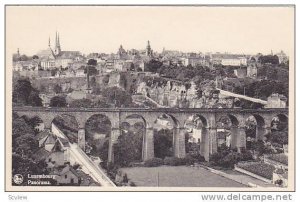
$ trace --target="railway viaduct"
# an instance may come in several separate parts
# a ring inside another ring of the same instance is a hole
[[[121,132],[121,123],[126,121],[128,117],[140,118],[144,122],[145,130],[143,140],[143,161],[154,157],[154,139],[153,126],[158,117],[164,115],[170,118],[173,123],[173,143],[174,157],[185,157],[185,136],[186,128],[185,123],[191,116],[196,117],[202,122],[201,135],[200,152],[208,161],[209,155],[217,151],[217,129],[220,128],[219,123],[222,118],[227,117],[230,121],[230,129],[232,136],[230,145],[234,148],[238,148],[245,147],[246,143],[245,124],[246,119],[253,116],[257,122],[256,139],[262,139],[271,129],[271,123],[274,117],[284,117],[288,120],[288,108],[250,109],[232,108],[228,109],[222,108],[212,108],[208,109],[198,108],[158,108],[154,109],[136,108],[55,108],[33,107],[13,107],[13,111],[20,116],[24,115],[30,117],[38,116],[44,123],[45,129],[51,129],[53,119],[58,116],[66,114],[75,117],[78,123],[79,128],[78,133],[78,144],[83,150],[85,146],[85,125],[87,121],[91,116],[99,114],[106,116],[111,121],[111,131],[108,156],[108,161],[113,161],[113,145],[117,140]]]

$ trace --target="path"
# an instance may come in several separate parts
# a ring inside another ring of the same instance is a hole
[[[267,104],[267,101],[251,97],[250,97],[243,95],[238,94],[227,91],[217,88],[215,89],[219,90],[221,95],[233,97],[239,98],[251,101],[252,102],[259,103],[265,105]]]
[[[77,163],[81,165],[83,170],[84,171],[89,175],[96,181],[102,185],[100,186],[109,187],[115,187],[116,185],[107,177],[105,172],[104,171],[100,169],[100,167],[93,162],[77,145],[78,144],[71,144],[70,142],[70,156],[71,156],[75,159]]]
[[[200,165],[198,166],[201,167],[210,171],[211,172],[216,174],[222,176],[240,183],[248,186],[255,187],[275,187],[275,185],[264,182],[260,180],[247,175],[234,170],[217,170],[206,166]]]

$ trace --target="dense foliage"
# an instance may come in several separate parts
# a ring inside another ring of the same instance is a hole
[[[247,84],[243,85],[245,86],[235,87],[234,92],[240,94],[244,94],[244,91],[246,96],[259,98],[262,99],[267,100],[268,97],[273,93],[277,93],[282,94],[288,98],[289,92],[288,87],[288,83],[280,81],[270,80],[262,80]]]
[[[16,174],[21,174],[24,178],[24,182],[20,185],[27,186],[27,178],[28,174],[47,174],[46,166],[43,160],[37,162],[31,158],[33,153],[39,148],[38,143],[35,139],[35,133],[34,129],[35,125],[29,124],[33,122],[33,120],[26,117],[20,117],[15,114],[13,115],[12,126],[12,177]]]
[[[272,180],[273,176],[273,172],[275,171],[275,167],[272,165],[260,162],[249,162],[247,163],[241,163],[237,165],[238,167],[250,172],[268,179]]]
[[[267,157],[268,158],[274,161],[276,161],[286,165],[288,165],[288,156],[286,154],[282,153],[278,154],[272,154]]]
[[[158,131],[156,130],[154,130],[154,156],[160,158],[164,158],[167,156],[173,156],[173,134],[172,130],[166,129],[162,129]]]
[[[112,104],[116,107],[127,107],[131,105],[132,103],[132,99],[130,94],[126,91],[120,88],[116,87],[109,87],[105,89],[104,88],[102,95],[107,99],[107,103]]]
[[[17,80],[13,87],[13,103],[18,105],[33,106],[42,106],[42,101],[40,97],[39,96],[39,91],[32,87],[32,86],[30,81],[26,79],[20,79],[18,80]]]
[[[279,59],[277,55],[267,55],[263,56],[260,56],[258,59],[259,62],[263,64],[279,64]]]
[[[217,153],[213,153],[210,157],[211,164],[215,166],[218,166],[226,168],[232,168],[235,166],[233,165],[237,163],[240,161],[244,161],[253,160],[252,155],[249,151],[245,150],[242,150],[240,153],[235,150],[233,150],[229,148],[224,145],[223,145],[219,148]]]
[[[55,96],[51,98],[49,106],[52,107],[67,107],[67,102],[65,97],[61,96]]]

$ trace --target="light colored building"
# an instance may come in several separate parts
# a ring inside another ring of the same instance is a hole
[[[205,58],[199,57],[187,57],[189,58],[184,58],[183,61],[183,65],[186,66],[190,65],[195,66],[200,65],[204,66],[206,65],[206,61]]]
[[[279,60],[279,64],[283,63],[287,63],[288,59],[289,60],[286,54],[282,51],[276,54],[277,55]]]
[[[267,102],[266,108],[286,108],[287,98],[283,95],[276,93],[268,97]]]
[[[224,66],[246,66],[247,64],[247,57],[245,55],[237,54],[221,53],[217,53],[215,54],[211,54],[210,59],[212,63],[216,65],[216,64],[220,64]]]
[[[249,65],[248,63],[247,70],[247,77],[254,78],[258,77],[257,76],[257,67],[255,63],[250,63]]]
[[[236,66],[247,65],[247,59],[244,57],[227,57],[229,58],[224,58],[221,60],[221,64],[224,66]]]
[[[244,68],[239,68],[241,69],[236,69],[235,68],[234,73],[237,77],[238,78],[245,78],[247,75],[247,70]]]
[[[53,174],[57,174],[55,179],[57,182],[57,183],[62,185],[67,184],[80,184],[80,176],[69,164],[65,164],[67,165],[59,172]]]

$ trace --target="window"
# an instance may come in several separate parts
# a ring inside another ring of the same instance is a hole
[[[49,157],[48,162],[51,162],[52,159],[50,158]]]
[[[65,175],[65,180],[67,177],[67,175]]]

